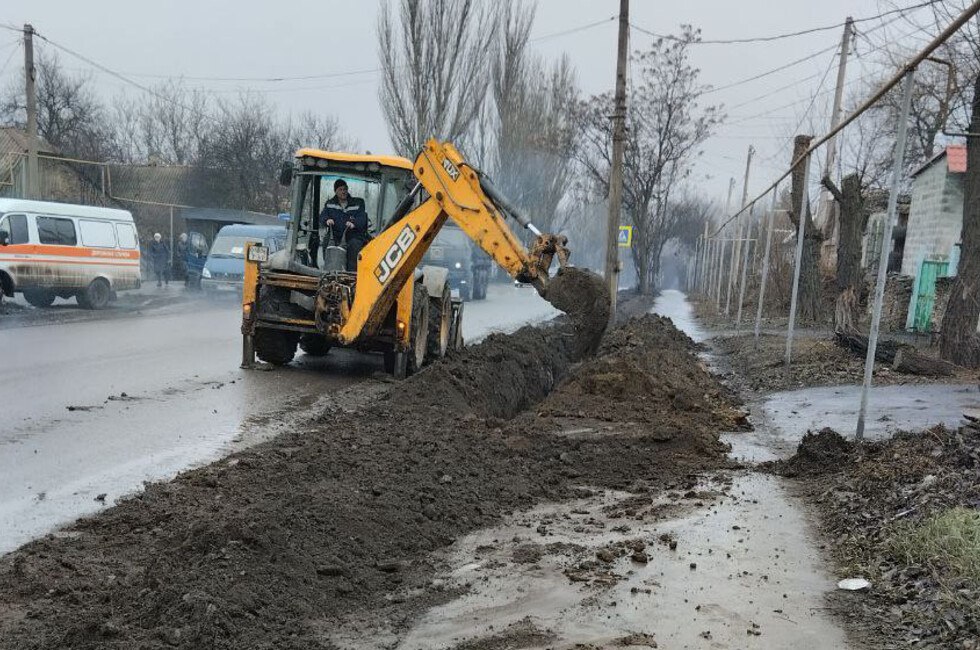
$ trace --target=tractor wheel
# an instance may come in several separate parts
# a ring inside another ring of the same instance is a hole
[[[109,304],[112,293],[111,289],[107,281],[101,278],[97,278],[90,283],[85,289],[76,294],[76,300],[81,307],[88,309],[98,310],[103,309]]]
[[[451,289],[446,284],[440,297],[429,297],[427,360],[431,362],[443,358],[446,354],[450,344],[450,335],[452,315],[452,300]]]
[[[23,292],[24,298],[28,303],[37,308],[47,308],[52,305],[56,297],[53,291],[42,289],[28,289]]]
[[[411,346],[408,352],[407,374],[413,374],[421,369],[424,363],[428,346],[429,316],[429,299],[427,289],[420,283],[416,283],[414,287],[411,322]]]
[[[254,345],[256,356],[263,361],[278,366],[286,365],[294,358],[299,337],[296,333],[280,330],[260,328],[254,334]]]
[[[305,354],[311,356],[316,357],[325,356],[329,351],[331,346],[327,339],[322,336],[315,334],[303,334],[299,340],[299,345]]]
[[[464,347],[464,341],[462,333],[462,324],[463,312],[461,304],[458,313],[456,317],[451,324],[450,332],[449,349],[450,354],[461,351]]]

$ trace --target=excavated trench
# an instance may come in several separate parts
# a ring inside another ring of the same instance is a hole
[[[567,270],[552,283],[547,298],[570,314],[553,325],[493,336],[399,384],[354,389],[362,394],[312,418],[308,426],[158,485],[59,533],[31,543],[0,560],[0,648],[331,648],[330,631],[338,619],[382,616],[404,630],[420,612],[454,595],[430,587],[436,568],[431,554],[466,533],[497,523],[504,515],[542,503],[576,498],[583,485],[604,489],[630,489],[642,484],[655,491],[692,472],[725,465],[725,450],[717,432],[737,426],[741,416],[736,400],[697,360],[695,344],[664,318],[649,315],[627,322],[603,337],[610,310],[602,281],[586,272]]]

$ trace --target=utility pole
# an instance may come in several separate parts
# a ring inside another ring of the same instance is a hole
[[[726,302],[725,315],[728,316],[730,312],[733,284],[737,284],[738,278],[739,263],[741,255],[741,241],[743,230],[742,223],[745,218],[744,215],[740,215],[736,221],[736,226],[735,230],[736,234],[733,246],[733,253],[730,268]],[[744,209],[747,201],[748,193],[748,184],[752,159],[755,152],[754,147],[750,145],[748,149],[744,177],[742,199],[739,206],[740,210]]]
[[[725,256],[727,245],[727,241],[720,238],[723,233],[719,233],[720,254],[717,272],[717,281],[715,290],[716,298],[716,310],[720,310],[721,287],[723,275]],[[732,196],[736,182],[734,177],[730,177],[725,210],[725,216],[731,213],[731,204]]]
[[[845,22],[841,43],[840,56],[834,99],[831,116],[830,132],[834,132],[840,121],[842,110],[842,100],[851,36],[853,32],[853,20],[849,15]],[[825,228],[832,222],[833,200],[826,188],[822,189],[817,222],[821,228]],[[827,142],[826,158],[823,170],[823,176],[829,175],[832,171],[836,156],[836,133]],[[825,235],[831,234],[825,231]]]
[[[620,0],[617,65],[616,70],[615,102],[612,127],[613,148],[610,175],[605,271],[605,278],[609,287],[611,314],[615,314],[618,289],[619,259],[618,252],[618,239],[623,189],[623,163],[626,133],[625,125],[626,113],[626,71],[628,52],[629,24],[629,0]]]
[[[28,152],[27,163],[27,185],[26,189],[27,198],[34,199],[39,198],[37,115],[36,93],[35,82],[36,70],[34,64],[33,40],[34,30],[30,24],[25,24],[23,29],[24,35],[26,95],[27,135]]]

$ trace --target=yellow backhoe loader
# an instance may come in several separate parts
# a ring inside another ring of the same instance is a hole
[[[299,345],[308,355],[323,355],[334,345],[384,354],[385,369],[400,378],[462,346],[462,301],[452,296],[443,267],[419,267],[427,248],[449,218],[511,276],[545,293],[554,256],[563,268],[569,259],[565,237],[542,233],[495,189],[487,177],[465,162],[452,144],[430,140],[414,162],[394,156],[360,155],[301,149],[284,168],[280,181],[291,184],[291,216],[287,246],[274,254],[258,244],[247,248],[242,310],[243,367],[251,367],[257,358],[277,366],[291,361]],[[314,245],[322,229],[318,218],[336,179],[345,179],[352,195],[364,199],[373,237],[359,252],[355,273],[330,265],[328,249]],[[504,221],[509,216],[536,236],[529,252]]]

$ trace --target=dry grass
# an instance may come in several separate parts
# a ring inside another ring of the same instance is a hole
[[[904,559],[906,563],[929,567],[941,579],[966,579],[980,584],[980,511],[963,507],[954,507],[931,517],[917,525],[912,525],[902,528],[893,535],[890,546],[897,557]]]

